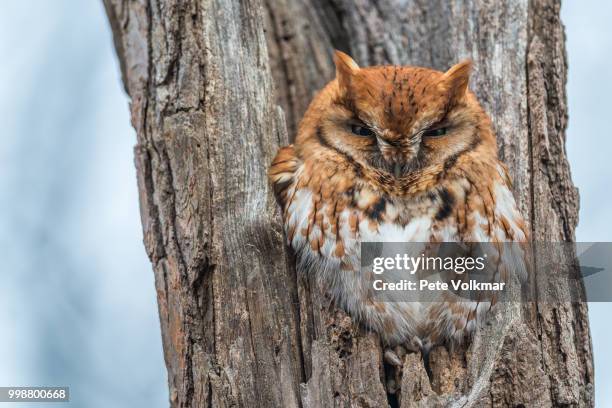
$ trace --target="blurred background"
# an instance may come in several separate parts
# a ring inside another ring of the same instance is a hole
[[[133,152],[136,136],[129,122],[128,101],[124,93],[103,7],[100,0],[1,0],[0,5],[0,55],[4,56],[0,69],[0,237],[0,386],[32,385],[71,386],[71,405],[93,407],[168,407],[168,395],[159,328],[153,276],[142,242]],[[569,68],[568,92],[570,112],[567,147],[574,181],[581,194],[580,222],[577,232],[577,241],[612,241],[612,213],[609,209],[609,184],[612,179],[611,158],[612,144],[608,124],[612,83],[608,73],[612,58],[612,4],[590,1],[567,1],[561,11],[566,27]],[[612,304],[592,303],[589,310],[595,357],[597,407],[612,406],[612,351],[607,345],[612,330],[607,326]]]

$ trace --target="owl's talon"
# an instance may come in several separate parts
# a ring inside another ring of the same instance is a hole
[[[404,346],[400,345],[397,345],[394,350],[395,354],[399,357],[402,362],[404,358],[408,351],[407,350]]]
[[[387,382],[387,392],[390,394],[394,394],[396,393],[398,388],[397,385],[396,381],[392,379],[389,379]]]
[[[401,359],[396,353],[396,352],[391,349],[386,349],[384,352],[384,358],[387,363],[394,366],[399,367],[403,366],[402,360]]]

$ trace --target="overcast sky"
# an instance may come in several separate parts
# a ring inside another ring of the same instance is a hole
[[[0,69],[0,245],[2,252],[0,292],[0,385],[70,385],[72,407],[168,407],[168,395],[157,313],[153,275],[143,247],[133,157],[135,135],[129,123],[128,104],[120,84],[118,69],[101,2],[96,0],[41,0],[35,1],[1,0],[0,5],[0,55],[4,56]]]
[[[0,5],[0,55],[5,56],[0,67],[0,246],[3,258],[0,285],[0,385],[71,385],[72,406],[103,407],[168,407],[167,385],[158,324],[153,275],[143,248],[132,150],[136,138],[129,124],[128,108],[101,3],[96,0],[1,0]],[[570,116],[567,147],[574,181],[581,193],[580,223],[577,234],[580,241],[612,241],[610,195],[612,138],[609,131],[612,52],[612,6],[604,2],[574,0],[564,5],[562,15],[567,27],[567,43],[570,67],[568,89]],[[597,406],[612,406],[612,356],[607,343],[612,334],[607,321],[612,312],[610,304],[590,304],[590,318],[595,351]]]
[[[580,218],[577,230],[577,242],[612,242],[612,213],[610,209],[612,170],[612,136],[610,129],[612,82],[609,74],[612,63],[612,3],[592,0],[583,1],[571,0],[564,3],[562,9],[562,18],[566,26],[567,48],[569,63],[568,91],[569,111],[569,125],[567,133],[567,150],[570,162],[573,181],[580,191]],[[596,407],[612,407],[612,351],[610,347],[612,303],[589,303],[589,313],[595,360],[595,383]]]

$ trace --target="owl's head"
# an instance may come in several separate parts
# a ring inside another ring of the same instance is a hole
[[[313,101],[302,122],[296,142],[298,146],[303,145],[308,154],[316,154],[321,145],[365,166],[388,173],[390,177],[398,178],[423,167],[444,163],[468,149],[484,144],[490,145],[492,151],[496,151],[495,142],[488,117],[472,93],[467,90],[471,66],[469,61],[460,62],[445,72],[413,66],[379,66],[360,68],[354,60],[343,52],[335,51],[336,77]]]

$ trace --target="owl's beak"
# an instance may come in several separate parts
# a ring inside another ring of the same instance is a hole
[[[403,166],[398,162],[395,162],[393,169],[394,175],[397,179],[398,178],[402,175],[402,170]]]
[[[378,144],[389,166],[388,169],[392,171],[395,177],[398,178],[402,176],[404,167],[402,157],[401,150],[396,143],[392,143],[378,136],[377,137]]]

